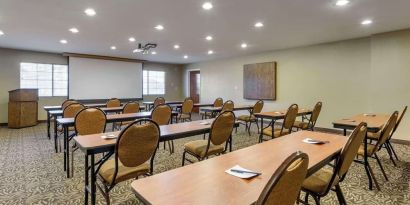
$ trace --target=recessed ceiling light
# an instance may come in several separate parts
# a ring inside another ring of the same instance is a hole
[[[213,52],[214,51],[210,50],[208,52],[209,55],[213,54]]]
[[[135,42],[137,40],[133,37],[129,37],[131,38],[127,39],[131,42]]]
[[[73,27],[74,28],[70,28],[69,31],[73,33],[78,33],[79,31],[77,28]]]
[[[188,55],[184,55],[183,58],[186,59],[188,58]]]
[[[241,48],[247,48],[248,45],[246,43],[242,43],[241,46]]]
[[[156,55],[158,53],[156,51],[152,51],[151,53],[152,55]]]
[[[205,39],[209,41],[210,41],[214,38],[213,37],[209,35],[208,37],[207,35]]]
[[[361,24],[364,25],[369,25],[373,23],[374,22],[370,19],[366,19],[362,21]]]
[[[259,28],[263,27],[265,25],[261,22],[256,22],[258,23],[255,23],[254,27]]]
[[[88,8],[84,11],[86,15],[91,16],[95,16],[96,15],[96,11],[95,10],[91,8]]]
[[[157,25],[156,27],[155,25],[155,29],[159,30],[163,30],[165,28],[161,25]]]
[[[110,49],[112,50],[116,50],[116,46],[111,46]]]
[[[180,47],[177,43],[175,46],[174,44],[174,49],[179,49]]]
[[[348,0],[337,0],[335,5],[337,6],[341,6],[339,7],[344,6],[345,6],[349,4],[351,2]]]
[[[0,36],[4,35],[4,32],[0,30]]]
[[[63,39],[59,41],[61,42],[59,43],[63,44],[67,44],[69,42],[67,40]]]
[[[205,10],[209,10],[213,8],[213,6],[211,2],[205,2],[202,6],[203,9]]]

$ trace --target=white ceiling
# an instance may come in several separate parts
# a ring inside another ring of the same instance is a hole
[[[368,36],[375,33],[410,28],[410,0],[352,0],[348,6],[342,8],[334,6],[334,0],[210,0],[214,6],[212,10],[204,11],[201,5],[207,0],[0,0],[0,29],[6,34],[0,37],[0,47],[34,50],[52,52],[67,52],[135,58],[170,63],[189,63],[243,55],[265,51]],[[132,54],[137,42],[153,42],[159,44],[156,49],[157,55]],[[98,14],[93,17],[86,16],[83,11],[89,7],[94,8]],[[366,18],[374,19],[373,25],[364,26],[359,23]],[[265,26],[258,30],[252,25],[261,20]],[[80,32],[74,35],[67,30],[75,26]],[[154,27],[160,23],[166,28],[162,31],[157,31]],[[210,33],[215,39],[209,42],[203,38]],[[246,50],[239,47],[243,41],[249,45]],[[58,42],[62,39],[68,39],[68,44],[63,45]],[[132,35],[137,41],[131,44],[128,40]],[[182,47],[178,50],[173,50],[174,43]],[[112,45],[117,47],[116,51],[109,50]],[[213,55],[206,54],[209,49],[214,51]],[[183,58],[184,54],[190,55],[188,59]]]

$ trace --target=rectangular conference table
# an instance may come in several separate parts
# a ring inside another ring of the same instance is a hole
[[[220,112],[222,111],[222,107],[213,107],[209,106],[211,107],[204,107],[200,108],[201,111],[206,112],[212,113],[212,116],[215,117],[215,114]],[[234,106],[233,110],[236,111],[245,110],[249,110],[247,111],[251,112],[254,106],[252,105],[241,105],[237,106]]]
[[[116,139],[102,139],[101,136],[104,135],[113,134],[117,136],[119,135],[120,131],[115,132],[96,134],[91,135],[79,136],[73,137],[79,147],[84,153],[85,157],[85,195],[86,205],[88,202],[88,195],[90,192],[91,198],[91,204],[95,205],[96,189],[96,177],[98,173],[98,170],[95,170],[95,154],[103,153],[113,151],[116,143]],[[159,141],[161,142],[165,141],[178,139],[208,133],[210,132],[211,124],[214,119],[208,119],[206,120],[194,121],[174,124],[164,125],[160,126],[160,133],[161,135]],[[201,124],[201,122],[205,122],[209,122],[209,124]],[[240,124],[236,121],[235,126],[237,126]],[[88,161],[90,157],[90,165]],[[232,141],[230,139],[230,144]]]
[[[216,157],[148,177],[139,179],[132,182],[131,186],[137,198],[145,204],[164,204],[171,205],[188,204],[192,205],[221,204],[252,204],[257,200],[265,185],[284,160],[291,154],[297,151],[303,151],[309,155],[308,176],[309,176],[336,158],[348,139],[343,136],[332,134],[307,131],[299,131],[288,135],[238,150]],[[245,168],[263,173],[261,175],[251,179],[241,179],[224,172],[235,165],[239,165]],[[306,138],[330,141],[322,145],[308,144],[301,141]]]
[[[170,105],[172,107],[174,107],[181,108],[184,101],[166,101],[165,104]],[[151,110],[153,108],[154,102],[152,101],[146,101],[148,102],[143,102],[143,103],[145,106],[146,110]],[[213,106],[213,104],[207,103],[196,103],[195,102],[194,107],[202,107]]]
[[[335,121],[333,123],[333,127],[336,128],[343,129],[344,135],[346,136],[348,130],[353,130],[362,122],[367,122],[368,132],[373,132],[375,133],[382,129],[384,125],[389,119],[390,115],[384,114],[359,114],[354,116]],[[369,182],[369,189],[372,190],[373,180],[378,191],[380,188],[376,179],[374,176],[373,172],[370,167],[368,162],[367,147],[367,134],[364,141],[364,161],[355,161],[365,165],[366,172]]]
[[[287,111],[268,111],[270,112],[266,112],[256,113],[254,114],[256,118],[261,118],[259,142],[262,142],[263,138],[263,132],[264,126],[263,128],[264,119],[267,119],[272,120],[271,127],[273,132],[274,128],[275,120],[284,119],[285,116]],[[312,114],[312,110],[303,108],[299,109],[298,110],[298,116],[300,116],[304,117],[304,116]]]
[[[69,149],[69,129],[67,128],[74,126],[75,120],[74,122],[74,118],[59,118],[56,120],[58,124],[62,126],[63,130],[64,142],[64,169],[67,173],[67,178],[70,178],[70,165],[69,160],[70,156]],[[107,115],[107,118],[106,123],[111,123],[128,121],[137,120],[135,119],[150,118],[151,116],[151,112],[141,112],[137,113],[117,114]],[[179,114],[178,113],[173,111],[172,114],[171,118],[175,117]],[[171,122],[172,124],[172,119]]]

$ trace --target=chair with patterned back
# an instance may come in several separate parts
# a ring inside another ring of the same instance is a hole
[[[299,121],[295,121],[294,126],[295,128],[303,130],[311,130],[313,131],[318,118],[322,107],[322,102],[317,102],[308,121],[309,122]]]
[[[221,112],[221,113],[227,111],[233,111],[234,109],[234,102],[231,100],[229,100],[225,102],[222,107]]]
[[[161,104],[156,107],[153,110],[151,114],[151,119],[155,122],[160,126],[162,125],[166,125],[170,123],[172,119],[172,109],[169,105],[165,104]],[[173,153],[174,149],[174,145],[172,139],[171,141],[167,141],[169,149],[170,149],[170,153]],[[166,147],[166,142],[164,142],[164,150]]]
[[[85,109],[85,106],[79,103],[75,102],[76,103],[70,102],[72,103],[67,103],[67,104],[63,111],[63,118],[74,118],[78,112],[79,112],[84,109]],[[64,134],[64,130],[62,126],[58,125],[57,128],[57,136],[61,136]],[[75,130],[75,128],[73,127],[68,127],[68,133],[72,132],[70,135],[71,138],[75,133],[73,133]],[[57,140],[57,141],[59,145],[61,151],[61,144],[60,140]]]
[[[282,162],[282,163],[269,180],[262,191],[258,199],[255,203],[255,205],[294,205],[297,200],[304,178],[305,179],[307,172],[309,159],[307,154],[300,152],[295,152]]]
[[[77,113],[74,120],[75,128],[75,132],[77,136],[82,135],[87,135],[94,134],[103,133],[105,132],[106,124],[106,116],[105,112],[98,108],[86,108]],[[73,167],[74,159],[74,153],[78,148],[75,143],[73,146],[71,157],[72,176],[73,176],[74,170],[74,165]]]
[[[75,103],[79,103],[73,99],[68,99],[64,101],[61,106],[62,110],[63,110],[70,104]]]
[[[258,120],[255,116],[254,114],[259,113],[262,111],[264,105],[264,101],[262,100],[258,100],[253,107],[252,111],[251,109],[249,115],[242,115],[237,118],[240,122],[241,121],[245,122],[245,130],[247,130],[250,137],[251,133],[250,135],[251,124],[254,123],[257,125],[258,131],[259,129]]]
[[[151,120],[147,119],[141,119],[130,124],[123,130],[120,133],[117,140],[114,151],[114,157],[103,162],[98,169],[98,178],[101,183],[102,184],[96,183],[98,188],[101,192],[106,200],[106,204],[110,204],[110,199],[109,192],[119,183],[131,179],[138,179],[139,176],[145,176],[152,175],[153,171],[153,164],[160,137],[160,130],[158,124]]]
[[[160,105],[165,104],[166,101],[165,100],[163,97],[157,97],[154,101],[154,103],[152,109],[153,109]]]
[[[191,117],[194,104],[193,100],[189,98],[187,99],[185,99],[182,105],[182,107],[179,114],[178,115],[178,120],[183,122],[187,121],[191,121]]]
[[[140,112],[140,107],[138,102],[131,102],[133,101],[129,102],[124,105],[122,113],[125,114],[136,113]],[[126,121],[122,122],[114,124],[114,125],[119,131],[121,128],[121,127],[129,124],[133,122],[134,121]]]
[[[284,117],[281,128],[274,128],[272,131],[272,126],[270,126],[270,125],[265,128],[263,128],[263,134],[261,137],[264,135],[269,136],[273,139],[274,138],[280,137],[291,133],[293,126],[294,123],[298,113],[298,105],[296,104],[292,104],[288,109]],[[264,139],[260,139],[261,142]]]
[[[121,101],[119,99],[115,98],[112,98],[108,100],[106,104],[107,109],[108,108],[115,107],[120,107],[121,105]]]
[[[231,137],[233,128],[235,123],[235,114],[231,111],[225,111],[216,117],[212,123],[210,132],[208,140],[197,140],[189,142],[184,145],[184,150],[182,160],[182,165],[183,167],[186,161],[193,162],[185,158],[186,154],[190,154],[196,158],[200,161],[205,159],[212,155],[217,155],[225,153],[226,149]]]
[[[222,107],[223,105],[223,99],[219,97],[217,98],[216,98],[213,104],[213,107]],[[210,112],[201,112],[200,114],[202,117],[202,119],[212,118],[212,113]]]
[[[343,181],[358,151],[365,138],[367,130],[367,126],[366,123],[360,123],[354,130],[350,135],[348,140],[342,149],[339,156],[336,160],[335,165],[330,169],[326,168],[326,167],[319,170],[307,178],[303,183],[302,190],[306,193],[305,198],[305,203],[308,204],[308,199],[310,194],[314,199],[316,204],[320,204],[320,199],[328,194],[331,189],[335,191],[340,204],[346,204],[342,191],[340,187],[339,183]]]

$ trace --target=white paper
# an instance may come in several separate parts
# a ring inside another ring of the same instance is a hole
[[[204,121],[199,123],[202,125],[209,125],[210,123],[211,122]]]
[[[238,165],[235,165],[235,166],[227,170],[225,170],[225,172],[231,175],[241,178],[245,179],[250,178],[257,176],[257,174],[247,173],[242,173],[232,172],[231,169],[234,169],[244,171],[254,172],[254,171],[243,168]]]
[[[114,139],[118,137],[112,134],[109,135],[104,135],[100,137],[103,139]]]
[[[324,142],[314,140],[310,138],[306,138],[302,141],[309,144],[321,144]]]

